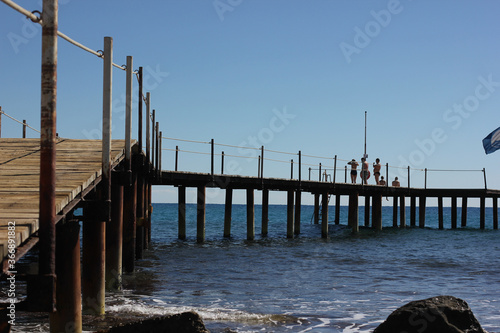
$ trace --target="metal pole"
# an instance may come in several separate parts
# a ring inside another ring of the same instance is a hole
[[[160,142],[159,134],[159,122],[156,122],[155,130],[156,138],[156,142],[155,147],[156,151],[155,156],[155,167],[156,171],[155,174],[155,178],[157,177],[159,169],[159,140]]]
[[[298,169],[299,177],[298,175],[299,181],[299,185],[301,181],[301,152],[300,150],[298,154],[299,156],[299,171]]]
[[[42,40],[42,51],[41,98],[40,173],[40,183],[39,192],[44,194],[39,196],[39,266],[40,284],[45,288],[38,291],[45,301],[43,306],[46,311],[52,312],[56,310],[56,295],[55,284],[56,280],[55,261],[56,232],[55,223],[55,215],[56,153],[56,119],[57,85],[57,42],[58,20],[58,0],[43,0]]]
[[[290,179],[293,179],[293,159],[291,159],[291,175]]]
[[[222,151],[221,156],[221,174],[224,174],[224,151]]]
[[[26,120],[23,120],[23,127],[22,138],[26,138],[26,124],[27,126]]]
[[[102,199],[109,202],[111,198],[111,161],[110,157],[111,153],[112,107],[112,80],[113,46],[113,39],[110,37],[104,37],[104,53],[103,76],[103,123],[102,146],[102,178],[103,184],[102,188],[103,190]],[[110,207],[108,206],[104,215],[105,221],[108,221],[110,217]]]
[[[156,136],[155,131],[155,110],[153,109],[152,113],[151,128],[152,126],[151,135],[151,147],[152,145],[151,154],[151,165],[154,170],[155,163],[154,165],[155,157],[155,141]]]
[[[333,178],[333,183],[337,182],[336,181],[336,173],[337,159],[337,155],[335,155],[334,159],[334,163]]]
[[[211,139],[211,175],[213,178],[214,174],[214,139]]]
[[[427,168],[425,168],[425,172],[424,183],[424,189],[428,188],[427,187]]]
[[[2,113],[2,109],[0,105],[0,139],[1,137],[1,118],[3,111]]]
[[[390,186],[389,185],[389,176],[388,171],[389,173],[389,167],[387,162],[386,165],[386,187]]]
[[[367,158],[366,149],[366,145],[367,129],[367,111],[365,111],[365,131],[364,136],[365,134],[364,139],[364,155],[365,159]]]
[[[321,173],[322,165],[323,164],[319,163],[319,180],[321,183]]]
[[[131,142],[132,120],[132,100],[133,78],[133,60],[132,56],[127,56],[126,77],[126,105],[125,136],[125,151],[126,169],[131,171]]]
[[[410,188],[410,166],[408,166],[408,188]]]
[[[176,146],[175,161],[175,171],[178,171],[178,156],[179,150],[178,146]]]
[[[261,149],[261,178],[263,178],[263,170],[264,166],[263,168],[264,162],[264,147],[262,144]]]
[[[151,146],[151,142],[150,131],[151,133],[150,127],[151,129],[150,120],[151,115],[150,112],[150,107],[149,102],[146,108],[146,115],[145,119],[146,125],[146,158],[148,166],[147,170],[149,174],[151,159],[151,149],[150,151]],[[142,99],[140,102],[141,102],[142,105]]]
[[[486,177],[485,168],[483,168],[484,181],[485,185],[485,190],[487,190],[487,186]]]
[[[160,138],[159,143],[159,168],[158,173],[159,171],[159,176],[161,176],[162,164],[162,139],[161,141],[162,136],[162,132],[160,130],[159,135]]]
[[[143,106],[143,68],[139,67],[138,73],[139,89],[138,93],[139,93],[138,117],[138,139],[139,151],[142,151],[142,132],[143,126],[142,122]],[[129,67],[127,65],[127,71]]]

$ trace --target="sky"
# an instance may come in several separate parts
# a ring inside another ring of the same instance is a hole
[[[411,187],[424,187],[427,167],[427,188],[484,188],[484,167],[488,188],[500,189],[500,151],[486,156],[481,140],[499,126],[500,86],[499,2],[492,0],[376,0],[315,0],[211,0],[87,1],[65,0],[59,2],[59,30],[93,50],[102,50],[105,35],[113,38],[113,61],[119,65],[126,64],[126,56],[133,56],[134,68],[144,68],[144,93],[151,92],[151,103],[164,138],[162,168],[172,170],[175,165],[175,147],[180,146],[178,170],[210,173],[210,139],[215,141],[216,173],[220,171],[222,150],[225,154],[225,173],[257,176],[259,147],[265,146],[264,176],[290,178],[290,160],[294,159],[294,178],[298,177],[298,151],[302,154],[302,179],[317,178],[319,162],[332,177],[335,155],[337,159],[336,181],[344,181],[345,163],[353,158],[359,161],[364,152],[366,111],[366,150],[370,164],[377,158],[389,166],[388,180],[398,176],[403,186],[408,186],[407,167],[411,169],[410,182]],[[0,105],[6,113],[36,128],[40,127],[40,77],[41,27],[0,2]],[[102,60],[59,38],[57,121],[58,135],[66,138],[101,139],[102,93]],[[124,138],[125,72],[115,68],[113,72],[113,138]],[[177,193],[174,187],[154,187],[154,202],[177,202]],[[2,116],[2,137],[20,137],[23,132],[20,125]],[[224,203],[224,191],[208,190],[208,202]],[[41,1],[16,1],[27,10],[41,10]],[[286,204],[284,193],[271,193],[270,202]],[[134,138],[137,138],[137,93],[134,94]],[[244,193],[235,193],[235,202],[244,203]],[[195,193],[190,191],[187,200],[195,202]],[[28,137],[37,137],[39,133],[29,130]],[[305,204],[312,202],[312,197],[303,196]]]

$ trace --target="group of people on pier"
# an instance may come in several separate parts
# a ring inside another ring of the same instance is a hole
[[[376,157],[376,161],[373,164],[373,174],[375,179],[376,185],[387,185],[386,181],[383,176],[381,176],[380,172],[381,168],[380,159]],[[365,157],[361,157],[361,170],[360,177],[361,175],[362,184],[368,184],[367,181],[370,176],[369,167],[369,163],[367,162]],[[350,171],[351,178],[351,182],[355,185],[357,178],[357,168],[360,164],[354,159],[353,158],[350,162],[346,163],[351,166],[351,173]],[[400,183],[397,176],[392,183],[392,186],[399,187]]]

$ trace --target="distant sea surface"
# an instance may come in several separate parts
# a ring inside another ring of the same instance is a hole
[[[428,207],[426,211],[426,228],[409,228],[401,229],[392,227],[392,206],[383,207],[383,231],[378,232],[362,227],[357,235],[347,228],[347,207],[341,207],[341,226],[334,224],[334,206],[330,207],[329,239],[321,239],[321,225],[312,224],[313,206],[302,206],[301,234],[294,239],[286,239],[286,206],[277,205],[269,207],[269,233],[267,237],[261,237],[260,205],[255,207],[256,225],[256,240],[246,241],[246,205],[233,205],[231,238],[223,239],[224,205],[206,205],[206,241],[202,244],[196,244],[196,205],[187,204],[187,240],[181,242],[177,237],[177,204],[154,204],[151,250],[145,252],[144,259],[136,261],[136,273],[124,277],[125,291],[107,294],[107,311],[109,316],[119,318],[163,315],[193,310],[200,314],[210,332],[371,332],[394,310],[410,301],[441,295],[452,295],[466,300],[483,327],[490,332],[500,332],[500,231],[492,229],[491,207],[487,209],[485,230],[479,230],[479,209],[468,207],[468,227],[450,230],[450,208],[445,208],[445,230],[438,230],[438,208]],[[360,225],[364,225],[363,207],[359,208]],[[411,215],[407,211],[407,226]],[[460,226],[460,207],[457,214]]]

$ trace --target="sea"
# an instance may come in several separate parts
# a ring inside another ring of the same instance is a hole
[[[395,310],[408,302],[440,295],[450,295],[466,300],[484,330],[500,333],[500,230],[493,230],[491,207],[486,210],[486,230],[479,229],[479,208],[468,207],[468,227],[460,228],[461,211],[458,207],[459,229],[450,229],[451,213],[449,207],[444,209],[445,230],[438,230],[438,207],[426,207],[426,228],[410,227],[394,229],[392,221],[392,206],[384,206],[382,211],[383,231],[377,231],[363,227],[355,235],[347,226],[348,207],[340,208],[340,226],[334,223],[334,206],[329,207],[329,238],[321,239],[321,225],[313,222],[313,206],[302,205],[301,234],[292,239],[286,239],[286,205],[269,205],[269,232],[267,236],[261,236],[261,206],[255,205],[255,240],[247,241],[246,205],[233,205],[231,238],[223,238],[224,205],[208,204],[206,208],[206,241],[200,245],[196,241],[196,204],[187,204],[187,240],[178,240],[177,204],[154,204],[152,219],[152,245],[141,260],[136,261],[136,272],[124,276],[124,290],[106,294],[106,318],[85,317],[85,331],[90,332],[120,321],[192,311],[198,312],[210,332],[371,332]],[[28,316],[24,319],[20,318],[12,332],[48,332],[48,322],[44,316],[37,319]],[[360,226],[364,225],[364,207],[359,207]],[[406,214],[408,226],[410,214],[409,208]],[[426,325],[417,321],[414,325]]]

